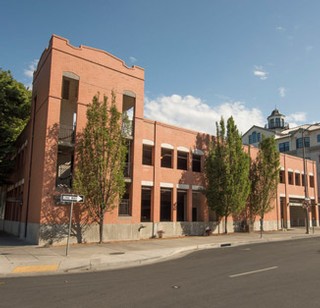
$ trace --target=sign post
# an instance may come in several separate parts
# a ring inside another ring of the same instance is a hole
[[[61,194],[60,197],[60,202],[63,203],[69,203],[71,204],[70,209],[69,224],[67,241],[66,250],[66,256],[68,256],[69,244],[71,231],[72,223],[73,204],[76,203],[83,203],[84,201],[84,197],[83,195],[65,194]]]
[[[71,202],[70,211],[69,223],[68,234],[67,240],[66,251],[66,256],[68,256],[69,244],[70,235],[71,231],[72,221],[73,205],[73,202]]]

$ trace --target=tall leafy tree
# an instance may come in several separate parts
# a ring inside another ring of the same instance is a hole
[[[24,128],[29,119],[30,113],[31,92],[21,83],[15,80],[9,71],[5,71],[0,68],[0,141],[1,139],[0,148],[0,185],[5,183],[12,164],[10,157],[14,152],[14,142]]]
[[[250,189],[249,176],[249,167],[250,163],[249,156],[243,150],[241,137],[232,117],[227,120],[227,131],[222,117],[220,123],[216,123],[217,131],[217,136],[211,142],[205,164],[206,188],[206,195],[209,207],[220,217],[224,217],[225,221],[225,233],[228,233],[227,224],[227,220],[230,214],[236,214],[241,212],[245,207]]]
[[[87,109],[87,121],[86,126],[77,143],[77,149],[76,164],[74,180],[74,187],[77,192],[84,194],[86,199],[85,205],[91,218],[99,224],[99,242],[103,243],[104,217],[106,212],[114,209],[121,198],[125,190],[124,172],[126,151],[127,152],[126,140],[122,132],[122,117],[116,106],[116,98],[113,92],[112,94],[111,104],[108,104],[108,100],[105,96],[101,102],[99,99],[99,95],[95,96],[92,102]]]
[[[266,138],[263,138],[259,146],[259,151],[256,159],[252,161],[250,170],[251,190],[249,198],[249,220],[250,228],[251,230],[257,214],[260,216],[260,230],[263,231],[263,222],[265,214],[273,209],[273,204],[270,202],[275,198],[279,181],[280,159],[280,155],[276,147],[274,137],[270,137]]]

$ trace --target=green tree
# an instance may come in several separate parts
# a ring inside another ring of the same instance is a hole
[[[221,118],[220,123],[216,123],[217,131],[217,136],[211,142],[205,164],[206,190],[206,195],[209,207],[216,213],[219,218],[225,217],[225,233],[228,233],[227,224],[227,219],[230,214],[239,214],[245,207],[250,189],[249,176],[250,163],[249,156],[243,150],[241,137],[232,117],[227,120],[227,132],[223,118]]]
[[[260,224],[261,236],[263,229],[263,222],[265,214],[273,209],[273,204],[270,202],[276,197],[277,187],[279,181],[280,159],[280,155],[276,147],[274,137],[269,137],[267,138],[263,138],[259,146],[259,151],[257,157],[252,161],[250,170],[251,192],[249,198],[249,225],[251,230],[253,229],[253,225],[256,217],[258,214],[260,217]]]
[[[107,211],[112,211],[121,198],[125,190],[124,172],[126,152],[127,152],[126,140],[122,132],[122,117],[116,106],[116,97],[112,92],[112,99],[109,107],[107,96],[104,96],[103,101],[99,101],[99,95],[95,96],[92,102],[87,109],[87,122],[82,134],[78,137],[75,174],[74,179],[74,187],[77,192],[85,195],[85,205],[92,220],[99,224],[99,242],[103,243],[104,216]]]
[[[8,174],[12,166],[12,162],[9,157],[15,152],[14,142],[24,128],[29,119],[30,113],[31,92],[24,85],[13,78],[10,71],[5,71],[0,68],[0,141],[1,139],[0,148],[0,185],[3,184],[7,181]]]

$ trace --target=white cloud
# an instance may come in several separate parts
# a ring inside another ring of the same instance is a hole
[[[280,97],[282,97],[282,98],[286,96],[286,92],[287,92],[286,88],[282,87],[279,87],[278,89]]]
[[[297,113],[290,114],[286,116],[286,120],[289,122],[298,122],[305,123],[306,121],[306,113],[304,112],[295,112]]]
[[[131,56],[130,55],[129,59],[131,63],[133,63],[137,62],[137,59],[135,57]]]
[[[270,74],[264,70],[262,66],[255,66],[253,73],[254,75],[255,76],[262,80],[266,80],[268,78],[268,74]]]
[[[255,108],[248,109],[243,102],[237,102],[227,101],[215,107],[210,106],[198,98],[188,95],[183,97],[175,94],[171,96],[165,96],[159,97],[153,100],[145,99],[145,117],[162,122],[206,133],[215,134],[216,128],[216,122],[220,121],[222,115],[226,121],[232,115],[241,134],[244,133],[253,125],[263,126],[265,121],[261,111]]]
[[[277,26],[276,29],[277,31],[282,32],[286,31],[286,29],[285,28],[281,26]]]
[[[35,71],[39,60],[37,59],[34,60],[29,64],[27,69],[24,69],[24,75],[29,78],[33,78],[33,72]]]

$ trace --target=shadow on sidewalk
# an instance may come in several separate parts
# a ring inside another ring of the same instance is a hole
[[[13,235],[0,231],[0,248],[10,247],[25,246],[32,246],[32,244],[28,243],[28,242]]]

